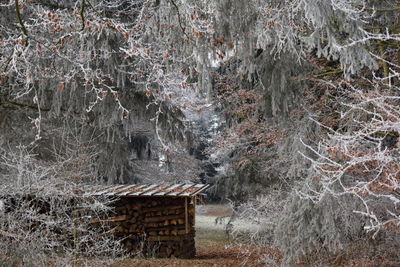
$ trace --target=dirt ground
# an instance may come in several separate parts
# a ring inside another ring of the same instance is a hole
[[[118,262],[112,265],[113,267],[126,266],[134,267],[139,266],[147,267],[154,266],[163,266],[167,267],[178,266],[219,266],[223,267],[234,266],[265,266],[265,262],[261,261],[257,252],[261,252],[258,248],[232,243],[225,231],[224,227],[228,220],[228,217],[221,219],[216,224],[216,218],[224,216],[229,216],[231,211],[228,205],[209,205],[205,206],[196,206],[196,257],[192,259],[126,259]],[[261,253],[266,255],[272,266],[279,262],[281,257],[279,251],[272,249],[268,251],[264,249]]]

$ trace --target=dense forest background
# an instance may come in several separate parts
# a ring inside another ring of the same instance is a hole
[[[399,138],[400,130],[399,90],[400,74],[400,2],[396,0],[224,0],[214,1],[192,0],[103,0],[99,1],[1,0],[0,8],[0,182],[2,195],[22,193],[33,187],[42,189],[43,196],[75,194],[75,186],[108,184],[196,182],[213,184],[208,196],[215,201],[230,201],[236,210],[228,231],[236,238],[260,245],[278,247],[284,254],[284,265],[290,265],[301,259],[316,263],[322,257],[378,258],[390,265],[399,260],[400,192]],[[254,233],[242,232],[234,227],[243,217],[260,226]],[[25,243],[42,240],[36,251],[52,250],[40,235],[30,233],[27,226]],[[7,234],[24,227],[9,224],[12,219],[3,216],[0,223]],[[53,223],[65,223],[66,217]],[[20,249],[23,245],[13,244]]]

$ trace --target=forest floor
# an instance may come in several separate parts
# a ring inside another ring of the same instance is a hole
[[[231,212],[227,205],[207,205],[196,207],[196,256],[192,259],[181,259],[129,258],[118,260],[112,259],[103,261],[99,260],[79,261],[69,265],[76,266],[90,266],[109,267],[112,261],[111,267],[150,267],[157,266],[170,267],[175,266],[184,267],[199,266],[197,267],[210,266],[220,267],[243,266],[280,266],[282,258],[282,254],[279,250],[272,248],[263,248],[241,244],[237,242],[233,242],[226,233],[225,226],[229,219]],[[353,252],[349,251],[347,256],[343,253],[339,253],[330,257],[323,257],[316,261],[304,259],[293,266],[305,267],[316,266],[339,266],[362,267],[395,267],[400,266],[400,259],[396,261],[392,261],[383,257],[374,257],[370,258],[362,255],[362,248],[357,248]],[[6,258],[2,258],[0,252],[0,267],[4,266],[20,266],[17,259]],[[58,264],[50,264],[47,266],[61,266]]]
[[[228,221],[228,217],[231,213],[228,205],[206,205],[206,206],[196,206],[196,257],[192,259],[125,259],[112,265],[113,267],[126,266],[141,266],[145,267],[156,266],[163,266],[167,267],[178,266],[239,266],[265,266],[265,263],[261,262],[259,256],[260,248],[238,244],[231,241],[225,231],[225,225]],[[281,256],[278,250],[268,250],[263,249],[262,254],[268,256],[269,260],[279,263]],[[216,223],[217,217],[221,219]]]
[[[177,266],[178,267],[195,266],[199,267],[208,266],[222,267],[241,266],[280,266],[282,255],[279,250],[272,248],[263,248],[241,244],[232,241],[226,233],[225,226],[229,219],[231,212],[228,205],[207,205],[196,207],[196,256],[192,259],[158,259],[152,258],[148,259],[140,258],[124,259],[113,263],[111,267],[154,267],[158,266],[169,267]],[[330,257],[323,257],[316,261],[304,259],[293,266],[303,267],[318,266],[338,266],[361,267],[395,267],[400,266],[398,261],[395,262],[378,257],[372,258],[364,257],[355,253],[350,253],[350,257],[340,253]],[[98,266],[110,266],[107,264],[99,264]],[[218,217],[218,223],[215,222]]]

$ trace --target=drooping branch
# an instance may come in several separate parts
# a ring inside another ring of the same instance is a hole
[[[17,239],[22,239],[22,237],[16,234],[7,232],[8,231],[0,230],[0,235],[10,238]]]
[[[72,7],[70,6],[68,6],[60,4],[56,3],[58,4],[43,1],[41,0],[37,0],[33,1],[33,2],[39,5],[48,7],[56,9],[72,9]]]
[[[15,8],[17,17],[21,27],[21,29],[26,38],[26,45],[28,45],[28,39],[29,37],[28,32],[25,26],[21,13],[19,5],[19,1],[17,0],[15,0]]]
[[[360,5],[357,5],[357,8],[361,8],[360,9],[372,12],[396,12],[400,11],[400,7],[384,8],[367,8]]]
[[[85,27],[85,20],[84,13],[85,9],[84,11],[85,5],[85,0],[82,0],[81,3],[80,11],[80,15],[82,22],[82,26],[81,31],[83,31]]]
[[[5,102],[0,102],[0,106],[7,106],[17,108],[27,108],[38,111],[38,107],[33,105],[26,104],[10,101],[3,101]],[[46,108],[39,108],[43,111],[50,111],[50,109]]]
[[[179,9],[179,8],[175,2],[174,0],[170,0],[173,5],[175,8],[177,12],[178,20],[179,25],[184,35],[190,40],[192,40],[188,34],[187,35],[186,31],[185,27],[183,27],[181,19],[181,15]]]
[[[334,75],[343,73],[343,70],[341,69],[337,69],[333,70],[326,72],[315,75],[314,76],[315,78],[319,78],[331,75]]]

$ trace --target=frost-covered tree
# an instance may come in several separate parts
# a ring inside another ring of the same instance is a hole
[[[54,124],[77,124],[81,131],[95,132],[99,143],[103,144],[97,160],[98,177],[109,182],[130,182],[143,179],[143,175],[135,175],[136,165],[128,158],[147,153],[149,171],[157,167],[158,163],[168,166],[174,153],[191,146],[191,136],[189,124],[185,122],[181,107],[194,102],[183,92],[192,86],[188,78],[194,78],[198,74],[190,64],[197,55],[195,43],[205,34],[210,34],[212,20],[199,18],[210,11],[204,3],[193,5],[189,2],[160,1],[35,1],[1,1],[1,24],[0,101],[3,115],[1,123],[8,132],[3,136],[2,144],[35,141],[40,144],[39,150],[54,139],[52,129]],[[36,129],[35,136],[31,136],[32,131],[12,139],[8,137],[19,122],[25,126],[30,123]],[[190,166],[193,172],[188,179],[195,177],[196,167]],[[23,122],[17,117],[26,112]],[[167,158],[166,165],[159,158]]]
[[[338,70],[333,69],[314,77],[319,78],[323,77],[330,82],[319,81],[320,86],[328,85],[331,99],[337,109],[334,116],[329,123],[319,122],[327,118],[318,118],[316,122],[322,129],[322,141],[305,142],[309,153],[305,156],[312,164],[308,177],[295,192],[292,200],[288,202],[282,218],[288,218],[285,222],[276,226],[276,241],[284,250],[289,261],[305,255],[313,255],[322,248],[332,252],[345,248],[361,239],[373,238],[393,257],[392,249],[398,245],[395,241],[399,227],[399,204],[397,169],[396,164],[398,130],[396,126],[398,89],[398,49],[392,45],[398,41],[398,1],[392,1],[326,1],[322,3],[315,1],[314,11],[320,11],[322,7],[331,12],[322,21],[315,12],[311,17],[305,13],[306,17],[312,21],[314,26],[321,24],[305,39],[317,41],[310,44],[319,57],[323,56],[332,61],[337,61]],[[329,75],[344,72],[344,79]],[[322,32],[326,33],[316,39],[315,35]],[[370,251],[368,247],[364,247],[365,255]],[[293,250],[293,243],[298,248]]]
[[[290,1],[219,1],[216,34],[224,37],[215,42],[213,51],[225,61],[219,70],[224,74],[238,73],[237,83],[229,83],[229,79],[216,79],[217,85],[221,87],[221,103],[226,109],[227,136],[229,141],[222,141],[216,151],[216,158],[223,159],[229,164],[225,175],[230,193],[240,192],[240,198],[246,198],[246,194],[260,191],[263,186],[243,187],[246,183],[271,186],[270,177],[279,177],[278,188],[293,189],[294,196],[288,200],[285,210],[276,226],[275,238],[289,260],[318,251],[335,251],[360,238],[367,238],[368,234],[364,230],[380,228],[385,232],[398,228],[398,191],[395,165],[388,164],[396,161],[394,149],[381,144],[391,139],[394,143],[397,138],[397,131],[392,123],[397,113],[396,105],[398,76],[398,37],[399,29],[398,1],[311,1],[306,0]],[[285,129],[282,142],[275,146],[269,142],[277,139],[277,135],[267,135],[278,129]],[[346,151],[348,157],[329,163],[333,152]],[[302,129],[299,123],[290,124],[291,120],[305,123],[305,128],[312,126],[318,133]],[[363,154],[350,156],[350,147]],[[271,62],[284,65],[275,69]],[[297,127],[292,133],[287,125]],[[261,174],[260,170],[276,171]],[[391,240],[390,233],[382,239]],[[259,96],[256,102],[250,94]],[[300,151],[305,157],[299,161]],[[311,159],[312,169],[306,170],[310,163]],[[341,110],[346,120],[340,118]],[[229,93],[237,97],[228,98]],[[347,172],[358,170],[358,174]],[[234,52],[228,53],[231,46]]]

